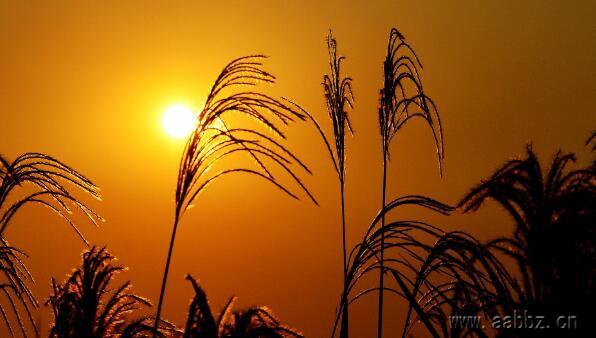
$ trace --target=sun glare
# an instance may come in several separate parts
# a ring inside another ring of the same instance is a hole
[[[167,134],[174,138],[181,138],[186,137],[190,134],[193,129],[195,122],[195,118],[193,113],[191,109],[183,105],[178,104],[170,107],[166,110],[163,116],[162,123],[163,127]]]

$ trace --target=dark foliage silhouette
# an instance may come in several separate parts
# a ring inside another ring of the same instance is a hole
[[[390,143],[402,128],[411,120],[422,118],[430,128],[434,139],[440,168],[444,157],[443,134],[440,118],[435,103],[424,92],[419,72],[423,67],[412,47],[405,41],[405,37],[396,29],[394,28],[390,31],[386,57],[383,66],[384,84],[380,92],[380,100],[378,112],[383,158],[382,209],[386,204],[387,168],[390,157]],[[384,281],[384,250],[380,250],[378,317],[378,327],[377,334],[378,338],[382,338]],[[384,231],[381,231],[381,247],[384,240]],[[381,228],[385,225],[384,215],[381,220]]]
[[[117,274],[124,270],[123,266],[112,265],[113,256],[104,248],[93,247],[83,254],[82,266],[76,270],[61,284],[52,279],[53,292],[47,303],[53,310],[54,321],[50,330],[50,337],[62,338],[89,337],[115,337],[125,332],[124,337],[140,337],[139,332],[143,325],[149,325],[147,318],[143,318],[125,326],[126,317],[141,306],[150,306],[149,301],[128,291],[131,286],[130,282],[126,282],[119,287],[112,291],[110,285]]]
[[[568,171],[567,166],[575,160],[572,154],[557,153],[548,171],[544,173],[536,156],[529,147],[526,158],[508,162],[489,179],[471,191],[457,206],[465,212],[477,210],[488,199],[496,201],[510,214],[515,226],[513,235],[499,238],[483,243],[463,232],[444,232],[427,224],[400,222],[390,224],[384,229],[388,244],[382,247],[389,255],[388,264],[401,265],[402,268],[386,267],[399,287],[384,289],[408,299],[409,307],[402,337],[411,332],[416,323],[421,323],[432,337],[457,337],[497,335],[503,337],[558,336],[589,336],[589,326],[587,322],[592,315],[594,272],[596,268],[594,258],[594,207],[596,203],[595,172],[592,166]],[[495,315],[501,318],[514,315],[515,311],[526,311],[531,314],[545,316],[552,330],[494,328],[492,332],[480,327],[459,327],[451,325],[450,316],[476,315],[490,321]],[[355,262],[374,261],[375,244],[380,236],[372,231],[358,248]],[[557,331],[555,319],[560,315],[577,316],[577,329]],[[432,239],[433,244],[424,244],[424,237]],[[351,301],[371,291],[365,290]],[[360,253],[369,251],[368,256]],[[413,235],[415,229],[420,235]]]
[[[594,286],[596,267],[595,255],[596,239],[594,230],[596,205],[596,172],[593,166],[571,170],[566,168],[576,160],[574,155],[557,152],[548,170],[544,172],[533,150],[528,146],[526,159],[509,161],[488,180],[472,190],[461,202],[459,206],[464,212],[475,211],[487,200],[494,200],[502,206],[514,222],[514,231],[512,237],[503,237],[490,241],[486,246],[492,251],[503,255],[514,261],[520,276],[505,290],[507,294],[498,296],[505,310],[520,309],[554,318],[560,315],[575,315],[578,319],[578,331],[567,333],[583,335],[589,326],[588,321],[593,318]],[[516,335],[507,331],[504,335]]]
[[[0,283],[5,297],[9,304],[23,336],[27,336],[25,325],[19,312],[19,304],[21,304],[36,335],[40,332],[32,318],[31,310],[38,307],[38,303],[27,285],[33,282],[33,278],[21,258],[23,254],[15,248],[9,245],[6,236],[6,231],[14,216],[25,206],[35,204],[45,206],[66,221],[83,241],[87,242],[82,233],[71,218],[72,210],[79,210],[94,224],[103,219],[89,207],[71,190],[72,186],[100,200],[99,188],[88,179],[69,166],[50,156],[39,153],[26,153],[16,158],[12,163],[0,155],[0,255],[3,279]],[[13,329],[7,315],[7,308],[0,302],[0,312],[10,334],[14,334]],[[16,190],[21,190],[25,193],[13,199],[10,195],[17,195]]]
[[[199,194],[210,184],[220,178],[233,173],[247,173],[264,179],[294,198],[299,198],[282,184],[272,172],[273,165],[291,178],[316,205],[315,199],[291,167],[294,164],[310,174],[308,167],[279,142],[286,138],[281,126],[288,126],[292,121],[305,120],[307,116],[296,109],[294,104],[276,99],[268,95],[246,89],[242,91],[229,93],[230,90],[255,86],[259,82],[273,84],[275,77],[261,68],[261,61],[265,56],[257,55],[242,57],[234,60],[227,65],[213,84],[203,108],[197,117],[197,126],[187,142],[180,164],[176,189],[176,203],[172,233],[166,261],[156,316],[159,322],[162,307],[177,227],[183,215]],[[255,168],[242,167],[223,168],[213,172],[215,167],[234,154],[243,154],[255,162]],[[227,118],[234,115],[248,119],[248,126],[234,127]],[[260,130],[259,126],[266,127]]]
[[[218,315],[213,313],[208,301],[206,294],[195,279],[188,275],[187,278],[192,284],[195,294],[190,306],[184,333],[184,338],[268,338],[303,337],[300,333],[281,324],[271,313],[266,307],[252,307],[244,311],[235,311],[232,309],[235,297],[230,298]]]
[[[82,266],[74,271],[61,285],[52,279],[53,292],[47,303],[52,307],[54,319],[49,336],[57,338],[96,337],[145,338],[155,335],[159,337],[218,338],[279,338],[302,337],[300,333],[281,324],[266,307],[252,307],[242,311],[232,310],[235,297],[231,297],[217,317],[212,311],[205,293],[196,280],[189,275],[187,279],[191,282],[195,293],[190,305],[187,321],[184,330],[179,330],[171,323],[161,320],[155,333],[155,319],[146,316],[131,320],[132,313],[150,304],[147,300],[129,292],[131,282],[126,282],[114,290],[110,289],[117,274],[126,268],[112,264],[113,256],[104,248],[98,249],[94,247],[83,254]]]

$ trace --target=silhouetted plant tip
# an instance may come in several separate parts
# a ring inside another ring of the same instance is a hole
[[[596,150],[596,130],[594,131],[592,131],[590,135],[587,140],[586,139],[585,145],[589,146],[590,144],[592,147],[592,151]]]
[[[591,151],[594,152],[596,152],[596,129],[594,132],[593,130],[591,134],[588,138],[585,143],[586,146],[591,147]],[[592,170],[596,170],[596,157],[595,157],[592,162]]]
[[[261,68],[263,55],[253,55],[238,58],[229,63],[220,74],[213,85],[205,102],[204,107],[198,114],[196,127],[186,144],[179,168],[176,190],[176,202],[174,222],[157,309],[156,320],[160,319],[161,311],[177,226],[182,216],[200,193],[209,185],[220,178],[235,173],[244,173],[262,178],[292,197],[298,199],[297,195],[279,181],[273,171],[273,167],[284,173],[316,204],[318,203],[295,171],[302,170],[310,174],[309,168],[280,141],[286,138],[283,128],[298,120],[305,120],[307,116],[286,101],[277,99],[265,94],[247,89],[236,92],[230,90],[255,86],[259,83],[273,83],[275,77]],[[255,162],[254,167],[234,167],[213,171],[215,166],[234,154],[243,154]],[[256,124],[264,127],[262,131],[257,127],[235,127],[226,119],[234,114],[248,119]]]
[[[190,305],[184,333],[184,338],[247,338],[251,337],[270,338],[280,338],[303,337],[300,333],[295,330],[281,324],[266,307],[252,307],[244,311],[233,311],[233,305],[235,301],[235,297],[231,297],[219,313],[218,315],[214,314],[209,304],[206,293],[192,276],[188,275],[187,278],[191,283],[194,289],[195,295]]]

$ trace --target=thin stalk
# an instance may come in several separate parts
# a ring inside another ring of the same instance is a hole
[[[168,275],[172,254],[174,245],[175,237],[179,220],[179,212],[176,212],[175,220],[174,223],[167,257],[161,288],[157,309],[154,325],[153,332],[153,338],[156,338],[158,331],[162,306],[165,294],[165,290],[167,282]]]
[[[342,320],[340,332],[340,338],[348,338],[348,302],[347,298],[348,294],[348,267],[346,243],[345,202],[344,190],[345,186],[345,133],[346,129],[351,133],[353,132],[349,121],[347,108],[353,108],[353,97],[350,77],[342,77],[340,69],[342,60],[345,58],[337,55],[337,42],[330,33],[327,40],[329,56],[330,74],[324,75],[323,81],[324,95],[326,100],[327,110],[330,118],[333,124],[333,134],[335,142],[335,156],[329,146],[329,142],[322,131],[321,134],[327,145],[339,179],[341,196],[342,247],[343,253],[343,274],[344,278],[342,296]],[[318,124],[313,120],[319,129]]]
[[[382,338],[383,316],[383,307],[384,285],[384,251],[385,231],[381,231],[381,239],[380,262],[379,291],[378,312],[378,338]],[[382,206],[381,210],[384,210],[386,203],[386,182],[387,160],[387,156],[385,150],[383,153],[383,170],[382,193]],[[385,214],[383,212],[381,222],[381,229],[385,229]]]
[[[342,329],[340,335],[343,338],[348,338],[349,334],[348,302],[346,292],[348,286],[347,283],[348,279],[347,274],[347,264],[346,241],[346,233],[345,214],[344,181],[340,182],[341,198],[341,207],[342,229],[343,264],[344,288],[343,287],[344,293],[343,297],[346,302],[343,307],[342,318]]]

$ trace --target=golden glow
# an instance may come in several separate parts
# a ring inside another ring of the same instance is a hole
[[[461,6],[445,0],[413,1],[260,1],[258,11],[249,1],[144,1],[78,1],[0,1],[0,118],[0,153],[10,160],[27,151],[45,152],[75,168],[102,188],[103,203],[86,199],[108,222],[97,229],[75,216],[88,240],[107,247],[129,271],[116,277],[134,283],[133,292],[157,302],[173,217],[176,179],[186,138],[172,138],[162,122],[168,107],[184,103],[197,117],[218,74],[231,59],[256,52],[270,55],[262,68],[277,77],[276,84],[237,88],[222,95],[249,90],[290,98],[311,113],[330,136],[333,132],[320,82],[329,69],[325,38],[331,27],[339,45],[339,54],[346,56],[341,73],[353,77],[356,104],[350,119],[357,135],[346,138],[348,247],[360,242],[381,204],[382,161],[377,110],[390,27],[398,27],[421,59],[424,91],[437,103],[445,132],[446,168],[442,179],[438,172],[431,133],[420,119],[405,127],[392,145],[387,198],[417,193],[453,203],[508,159],[523,156],[528,141],[546,162],[557,148],[578,153],[581,165],[593,156],[583,142],[596,124],[594,109],[596,62],[596,1],[574,1],[572,6],[555,0],[536,7],[537,1],[460,1]],[[300,177],[322,205],[317,207],[287,197],[263,179],[244,174],[228,176],[209,187],[180,225],[166,292],[164,317],[174,323],[184,323],[193,289],[184,277],[187,272],[200,279],[214,305],[223,306],[229,294],[240,295],[238,309],[246,305],[271,305],[277,318],[311,337],[328,337],[343,290],[337,178],[325,145],[312,122],[296,122],[287,128],[275,121],[289,139],[283,143],[314,172]],[[26,262],[38,282],[31,289],[38,298],[46,299],[52,290],[51,277],[62,278],[78,264],[85,245],[68,227],[42,207],[21,208],[3,237],[32,257]],[[414,208],[404,208],[394,216],[427,221],[446,230],[464,229],[484,239],[510,235],[511,228],[482,225],[511,223],[495,203],[490,208],[471,214],[456,213],[448,217]],[[376,295],[350,307],[350,333],[354,337],[377,337]],[[408,304],[386,294],[385,315],[393,315],[384,324],[387,338],[403,328],[401,311],[407,312]],[[251,157],[233,155],[212,170],[214,174],[227,166],[257,168]],[[229,128],[258,126],[233,112],[224,118]],[[33,316],[46,328],[53,317],[51,307],[39,307]],[[301,189],[284,170],[278,170],[280,181],[299,194]],[[11,337],[4,321],[0,318],[0,337]],[[361,286],[375,286],[378,280],[363,280]],[[417,325],[412,333],[422,333],[423,326]],[[211,121],[214,128],[221,127],[221,121]]]
[[[181,138],[186,137],[190,134],[194,127],[195,123],[195,117],[191,109],[181,104],[177,104],[172,106],[166,110],[163,116],[162,123],[164,129],[171,137],[176,138]]]

